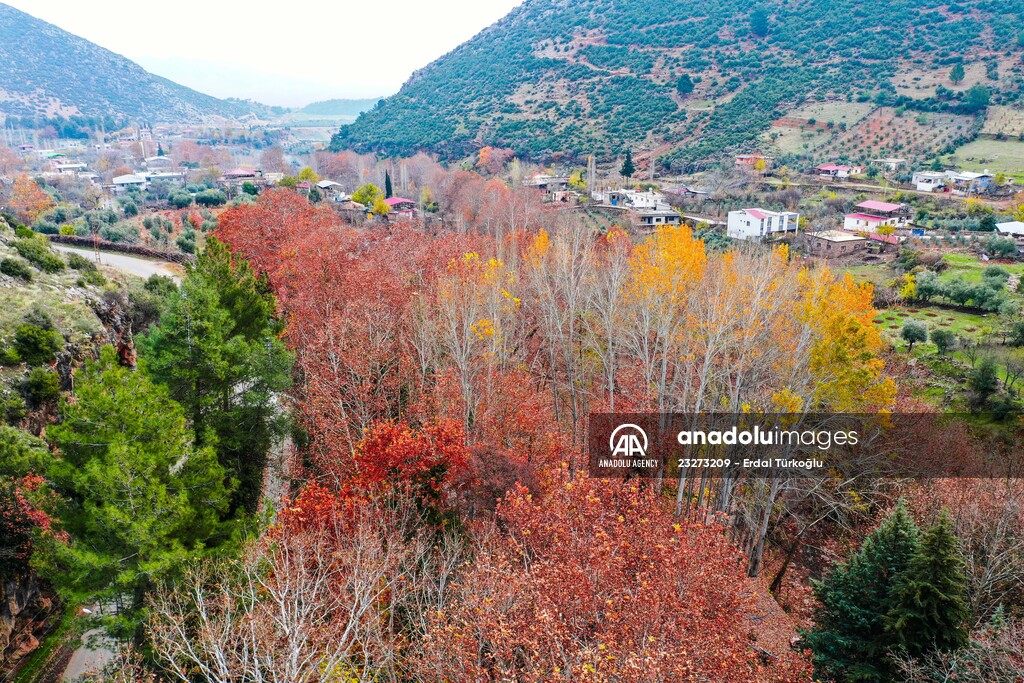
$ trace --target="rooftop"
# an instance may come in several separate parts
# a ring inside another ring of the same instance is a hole
[[[846,215],[846,218],[850,218],[872,222],[884,222],[888,219],[882,217],[864,213],[852,213]]]
[[[814,237],[826,240],[827,241],[836,242],[865,241],[865,238],[854,234],[837,230],[828,230],[819,232],[809,233]]]
[[[1017,236],[1024,236],[1024,222],[1020,221],[1010,221],[1012,222],[996,223],[996,229],[997,231],[1004,234],[1009,234]]]
[[[887,212],[894,212],[901,209],[901,205],[873,200],[867,200],[856,205],[857,207],[874,211]]]

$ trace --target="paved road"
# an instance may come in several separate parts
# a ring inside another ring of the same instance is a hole
[[[103,640],[103,629],[94,629],[83,634],[81,645],[72,655],[64,672],[61,680],[67,682],[74,681],[85,675],[98,673],[115,655],[109,642]],[[92,643],[96,648],[90,647],[90,640],[96,640]]]
[[[113,252],[100,252],[100,264],[109,267],[143,278],[147,278],[154,274],[173,278],[176,282],[180,282],[183,270],[181,266],[170,262]],[[66,253],[77,253],[91,260],[95,259],[96,252],[92,250],[69,246],[62,244],[51,243],[52,248],[58,251]]]

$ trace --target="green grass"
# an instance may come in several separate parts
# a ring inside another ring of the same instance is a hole
[[[981,282],[985,268],[997,266],[1013,274],[1024,276],[1024,263],[1015,263],[1011,264],[983,262],[976,256],[968,254],[948,253],[942,257],[948,267],[939,276],[941,281],[947,281],[961,277],[972,283]]]
[[[980,138],[956,149],[955,153],[944,158],[944,162],[958,167],[963,170],[979,172],[987,169],[994,173],[1004,173],[1015,177],[1018,183],[1024,181],[1024,142],[1016,140],[999,140]]]
[[[881,311],[876,321],[893,341],[902,343],[899,336],[904,323],[908,320],[917,320],[925,323],[930,329],[947,329],[953,331],[958,337],[978,340],[998,327],[999,322],[998,315],[994,313],[981,314],[958,311],[936,306],[912,306],[910,307],[898,307]]]
[[[851,274],[856,281],[861,282],[870,282],[877,287],[886,286],[888,282],[895,278],[897,274],[895,270],[886,264],[875,264],[849,267],[844,270]]]

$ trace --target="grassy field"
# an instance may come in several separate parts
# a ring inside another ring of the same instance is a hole
[[[975,256],[967,254],[945,254],[944,259],[948,267],[939,275],[941,281],[948,281],[961,277],[968,282],[975,283],[982,281],[984,269],[995,265],[1013,274],[1024,276],[1024,263],[1016,263],[1010,264],[1002,263],[994,264],[990,262],[982,262]]]
[[[876,320],[890,339],[897,344],[903,344],[899,337],[901,329],[907,320],[917,320],[923,322],[931,329],[943,328],[951,330],[960,338],[978,340],[988,335],[998,327],[998,315],[994,313],[972,313],[935,306],[899,307],[882,311]]]
[[[909,345],[901,338],[901,330],[908,320],[924,322],[930,332],[941,328],[955,333],[961,347],[944,356],[939,356],[937,347],[929,341],[915,344],[912,356],[926,363],[937,373],[954,383],[950,385],[936,384],[926,391],[924,398],[941,402],[948,400],[956,392],[951,388],[964,383],[971,366],[980,356],[995,355],[999,376],[1006,380],[1007,370],[1000,354],[1011,351],[1002,345],[1001,324],[999,313],[967,311],[934,303],[924,304],[900,305],[880,310],[875,322],[881,327],[883,334],[897,352],[906,353]],[[1024,276],[1024,264],[993,264],[980,261],[975,255],[950,253],[943,256],[946,267],[940,275],[941,280],[948,281],[958,278],[974,283],[982,281],[985,268],[996,265],[1016,275]],[[856,280],[885,285],[898,275],[897,271],[886,264],[851,267],[847,270]],[[971,354],[962,347],[964,341],[976,346],[977,350]],[[1023,292],[1019,291],[1011,296],[1024,299]]]
[[[1017,140],[999,140],[980,138],[958,148],[955,153],[943,158],[944,162],[964,170],[977,172],[987,169],[994,173],[1003,173],[1016,177],[1016,182],[1024,184],[1024,142]]]

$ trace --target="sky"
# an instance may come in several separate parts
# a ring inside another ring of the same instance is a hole
[[[299,106],[324,99],[377,97],[395,93],[412,72],[448,52],[506,14],[523,0],[389,0],[385,3],[336,0],[317,3],[272,2],[265,11],[253,0],[183,0],[150,3],[130,0],[2,0],[8,4],[135,61],[153,73],[217,97],[251,98],[270,105]]]

